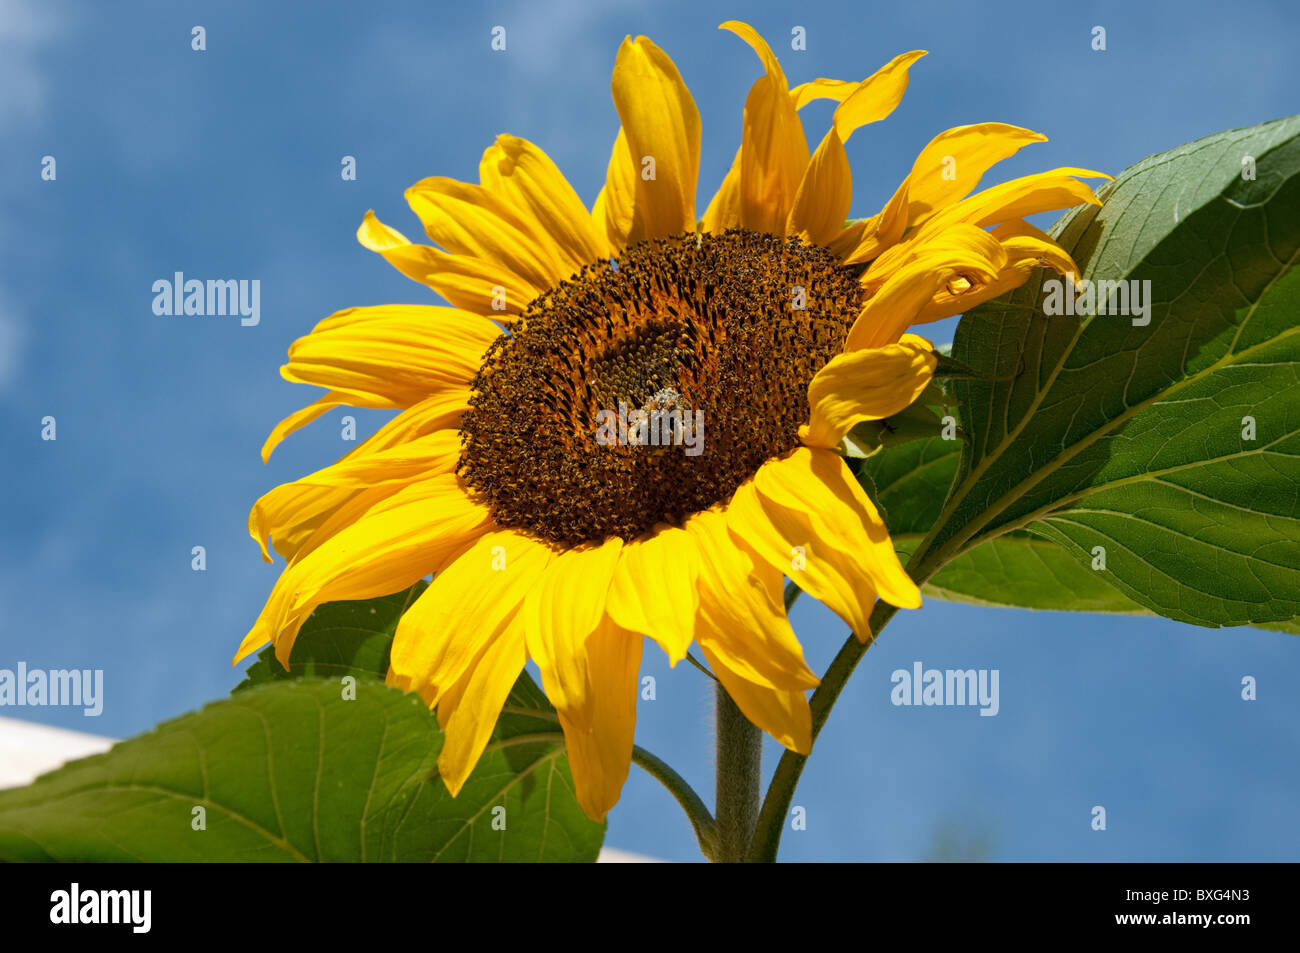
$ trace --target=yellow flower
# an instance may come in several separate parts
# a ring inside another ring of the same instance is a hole
[[[921,594],[899,564],[883,521],[836,449],[852,425],[898,413],[923,393],[937,364],[930,345],[905,329],[960,312],[1023,282],[1038,264],[1072,271],[1069,256],[1023,217],[1097,199],[1076,177],[1099,173],[1063,168],[972,193],[986,169],[1042,135],[995,122],[952,129],[933,139],[879,215],[847,226],[852,190],[844,144],[858,128],[887,117],[902,99],[918,51],[899,56],[860,83],[818,79],[791,89],[765,41],[745,23],[724,23],[758,53],[764,71],[747,96],[737,157],[699,223],[695,207],[702,124],[690,93],[669,57],[645,37],[625,39],[617,54],[611,89],[621,123],[603,187],[590,212],[545,152],[527,140],[503,135],[482,156],[479,185],[429,177],[405,193],[435,247],[412,242],[367,212],[358,234],[361,243],[452,304],[362,307],[335,313],[291,346],[283,377],[329,391],[275,428],[263,449],[264,460],[285,436],[337,406],[399,409],[402,413],[335,465],[270,491],[251,510],[250,530],[269,562],[268,541],[289,562],[235,661],[271,642],[285,665],[302,622],[323,602],[388,595],[433,573],[433,582],[400,619],[388,682],[423,695],[446,731],[439,772],[457,794],[478,760],[512,684],[531,657],[561,721],[580,803],[597,820],[616,802],[629,770],[643,634],[656,641],[675,665],[694,643],[744,714],[788,748],[807,753],[812,743],[807,690],[817,684],[783,610],[783,576],[831,608],[865,641],[873,601],[919,608]],[[816,98],[837,101],[831,127],[811,154],[798,111]],[[659,431],[682,446],[657,444],[646,418],[682,426]]]

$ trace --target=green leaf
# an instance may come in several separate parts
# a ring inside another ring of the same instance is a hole
[[[1020,530],[985,542],[959,555],[934,574],[921,587],[925,597],[991,607],[1151,615],[1147,609],[1129,599],[1107,581],[1107,574],[1093,571],[1089,562],[1080,563],[1075,556],[1056,544]],[[895,536],[895,545],[902,556],[909,555],[921,541],[920,536]]]
[[[265,647],[245,672],[245,681],[236,686],[235,691],[241,691],[257,684],[306,676],[339,677],[344,675],[384,677],[387,673],[392,640],[400,617],[428,585],[420,580],[409,589],[395,594],[370,600],[332,602],[318,607],[302,625],[290,655],[290,667],[287,671],[275,657],[273,645]]]
[[[246,679],[231,692],[238,693],[256,685],[310,676],[374,678],[385,678],[389,666],[392,641],[401,616],[428,585],[420,580],[408,590],[372,600],[335,602],[321,605],[301,627],[291,652],[288,671],[276,660],[273,645],[264,648],[246,672]],[[558,720],[555,710],[525,670],[519,676],[506,703],[507,713],[533,716],[502,719],[497,726],[502,739],[553,727]],[[506,757],[512,764],[528,754],[506,749]]]
[[[961,442],[932,435],[926,439],[912,441],[886,449],[867,458],[862,464],[860,474],[873,482],[875,495],[888,513],[887,525],[895,539],[912,534],[924,534],[929,531],[940,513],[958,468],[961,455]]]
[[[987,377],[978,371],[950,357],[950,350],[946,352],[936,347],[935,351],[936,365],[933,373],[935,378],[949,379],[962,378],[982,378]]]
[[[549,730],[539,714],[503,716],[487,752],[457,798],[451,798],[435,770],[442,739],[436,721],[421,700],[369,679],[357,679],[355,699],[347,700],[337,680],[298,679],[255,686],[117,745],[107,753],[72,763],[24,788],[0,792],[0,859],[36,861],[591,861],[598,853],[605,826],[588,820],[576,803],[564,748],[548,736],[527,740]],[[193,830],[197,807],[205,809],[206,830]],[[512,702],[530,706],[526,691],[512,695]]]
[[[962,552],[921,585],[925,597],[991,607],[1151,615],[1149,610],[1127,597],[1110,583],[1108,573],[1093,571],[1091,555],[1081,558],[1053,542],[1024,531],[1012,531]],[[880,481],[869,493],[880,503],[898,553],[905,559],[913,553],[938,516],[949,485],[956,472],[961,451],[957,442],[933,438],[895,450],[879,453],[863,463],[859,479]],[[1259,625],[1260,627],[1300,634],[1300,625],[1295,621]]]
[[[1300,634],[1300,619],[1293,619],[1282,622],[1268,623],[1257,626],[1259,628],[1282,632],[1290,634]]]
[[[1106,582],[1134,604],[1174,619],[1207,626],[1280,623],[1300,614],[1300,270],[1293,267],[1300,255],[1300,117],[1212,136],[1143,161],[1122,174],[1106,193],[1103,209],[1087,206],[1065,216],[1054,231],[1090,280],[1151,281],[1150,324],[1134,325],[1130,316],[1045,316],[1043,271],[1015,293],[967,313],[958,326],[952,356],[991,378],[952,381],[969,438],[956,487],[917,559],[924,576],[965,552],[1022,528],[1058,544],[1076,566],[1090,566],[1096,546],[1105,548]],[[983,565],[1047,554],[1017,534],[1019,550],[988,551]],[[1041,594],[1003,591],[995,601],[1021,605],[1041,599]],[[1246,416],[1255,419],[1255,440],[1245,438]],[[980,569],[973,556],[963,572]],[[1252,162],[1256,177],[1242,177]]]
[[[879,449],[900,446],[907,443],[930,438],[940,431],[942,425],[941,418],[921,400],[890,417],[885,419],[862,421],[851,428],[846,439],[848,446],[859,451],[849,455],[867,457]]]

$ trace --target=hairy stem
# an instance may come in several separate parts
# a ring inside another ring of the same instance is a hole
[[[646,750],[635,745],[633,752],[633,761],[663,785],[682,807],[694,829],[701,851],[708,858],[713,859],[718,835],[717,826],[705,803],[690,785],[670,766]]]
[[[717,862],[740,862],[746,859],[758,816],[760,802],[761,732],[744,715],[719,682],[716,689],[716,813],[717,835],[716,849],[711,859]]]

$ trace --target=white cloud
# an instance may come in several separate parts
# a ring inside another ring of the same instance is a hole
[[[47,8],[40,7],[35,0],[0,0],[0,129],[5,129],[15,122],[34,118],[40,114],[48,93],[48,82],[40,63],[41,54],[57,33],[57,21]]]
[[[49,9],[38,5],[38,0],[0,0],[0,136],[9,137],[18,125],[39,119],[46,104],[49,91],[49,78],[41,60],[46,49],[59,33],[58,22]],[[13,297],[0,285],[0,392],[7,390],[17,377],[27,334],[26,326],[18,314]],[[5,238],[9,230],[0,225],[0,238]]]
[[[558,0],[552,4],[522,4],[508,16],[502,16],[503,23],[518,39],[509,46],[510,51],[525,71],[538,78],[560,75],[580,77],[585,83],[593,75],[607,75],[612,68],[617,47],[606,49],[603,45],[590,42],[590,35],[596,26],[605,20],[615,18],[618,12],[614,7],[628,7],[629,3],[595,5],[585,0]]]

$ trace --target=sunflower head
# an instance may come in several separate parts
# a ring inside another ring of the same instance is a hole
[[[839,350],[864,296],[854,268],[841,265],[832,254],[801,239],[733,229],[721,234],[685,235],[639,242],[614,261],[591,265],[533,301],[513,329],[492,348],[471,385],[470,409],[462,420],[459,472],[489,507],[495,522],[568,547],[616,535],[629,543],[663,522],[681,527],[692,514],[726,502],[766,462],[799,447],[798,427],[808,419],[808,384]],[[630,417],[693,427],[696,453],[682,452],[680,440],[646,442],[634,433],[602,441],[600,424],[612,416],[622,426]]]
[[[269,562],[268,543],[289,561],[235,661],[271,642],[285,664],[302,621],[322,602],[388,595],[432,574],[433,580],[396,628],[388,682],[423,696],[446,731],[439,772],[454,795],[477,763],[512,685],[532,658],[562,726],[579,801],[598,820],[613,806],[629,770],[642,642],[649,635],[675,664],[695,645],[742,713],[784,745],[806,754],[813,738],[806,691],[817,684],[786,617],[782,591],[785,577],[838,613],[864,641],[874,601],[918,608],[921,594],[900,565],[881,517],[838,452],[850,427],[900,413],[924,392],[937,364],[931,345],[906,329],[958,313],[1021,284],[1038,265],[1073,271],[1069,256],[1025,217],[1095,199],[1077,169],[1059,169],[975,191],[987,169],[1042,135],[996,122],[960,127],[936,135],[878,214],[849,224],[853,184],[844,145],[855,132],[897,108],[920,51],[902,54],[859,82],[819,78],[792,88],[767,44],[745,23],[722,24],[756,50],[762,71],[746,98],[737,155],[701,218],[695,212],[702,123],[690,93],[670,58],[645,37],[627,38],[617,52],[611,89],[621,124],[602,189],[589,209],[539,146],[503,135],[483,154],[477,184],[429,177],[405,193],[432,244],[414,243],[367,212],[357,236],[362,243],[450,304],[359,307],[334,314],[291,346],[284,376],[328,391],[274,428],[263,457],[290,433],[339,405],[399,410],[378,433],[332,466],[270,491],[253,507],[249,528]],[[838,104],[819,145],[810,149],[799,112],[817,98]]]

